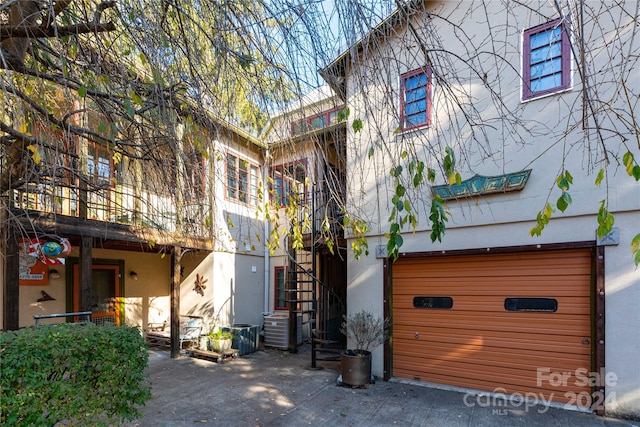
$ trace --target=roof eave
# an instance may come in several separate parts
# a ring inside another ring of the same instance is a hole
[[[368,42],[371,38],[383,32],[388,28],[392,27],[396,24],[400,14],[405,12],[420,3],[424,3],[425,0],[408,0],[402,8],[398,8],[386,18],[356,42],[348,48],[333,61],[323,68],[318,71],[320,75],[330,86],[342,100],[346,102],[346,69],[353,52],[359,52],[363,44]]]

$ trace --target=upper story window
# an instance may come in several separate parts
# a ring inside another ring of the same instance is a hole
[[[186,177],[185,178],[186,189],[185,190],[185,194],[187,198],[198,200],[203,198],[205,194],[205,166],[203,154],[198,150],[195,149],[185,155],[185,162],[184,164]]]
[[[431,125],[432,103],[432,72],[429,66],[418,69],[401,75],[401,99],[400,104],[401,126],[403,131],[414,129]]]
[[[280,206],[286,206],[290,204],[292,198],[296,198],[299,203],[303,203],[305,196],[306,166],[306,160],[302,160],[296,162],[278,166],[274,166],[271,171],[271,195],[272,201]]]
[[[323,112],[294,122],[291,127],[291,135],[293,136],[302,134],[310,131],[324,128],[335,124],[344,119],[345,106],[341,106],[336,108],[329,110]]]
[[[523,80],[522,99],[525,100],[560,91],[569,88],[571,84],[571,53],[569,35],[569,24],[561,20],[557,20],[523,31]]]
[[[258,194],[258,190],[260,181],[259,176],[259,169],[257,165],[253,164],[246,160],[232,154],[228,154],[226,164],[226,193],[227,197],[252,206],[257,206],[259,201]]]
[[[113,168],[111,158],[108,151],[103,147],[95,145],[90,145],[88,153],[87,172],[93,182],[98,185],[110,185],[113,174]]]

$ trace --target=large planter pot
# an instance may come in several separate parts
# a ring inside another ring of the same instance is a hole
[[[206,336],[200,336],[198,345],[198,349],[203,350],[208,350],[209,348],[209,338]]]
[[[360,386],[368,384],[371,382],[371,352],[364,350],[345,350],[341,355],[341,367],[342,383],[351,386]]]
[[[211,350],[215,352],[222,353],[226,351],[231,349],[232,345],[232,339],[230,338],[223,339],[219,338],[210,338],[210,344]]]

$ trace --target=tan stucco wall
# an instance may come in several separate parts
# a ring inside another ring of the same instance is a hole
[[[48,269],[55,269],[60,273],[60,278],[56,279],[49,277],[49,284],[45,285],[23,285],[19,286],[19,299],[20,303],[19,318],[19,327],[25,327],[34,325],[34,315],[40,315],[66,312],[66,295],[65,284],[66,276],[64,266],[53,266]],[[42,297],[42,290],[55,299],[55,301],[36,302]],[[41,324],[65,322],[65,319],[42,319]]]

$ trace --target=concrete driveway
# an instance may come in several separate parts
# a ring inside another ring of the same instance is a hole
[[[339,362],[322,362],[323,370],[310,370],[310,349],[304,345],[296,355],[271,348],[220,363],[186,357],[171,359],[167,351],[151,349],[148,371],[152,388],[152,398],[142,410],[144,417],[126,426],[189,426],[205,424],[219,426],[367,426],[526,426],[633,426],[639,423],[600,417],[595,415],[541,406],[492,406],[481,396],[454,391],[445,391],[407,383],[378,381],[367,388],[353,389],[336,385]]]

